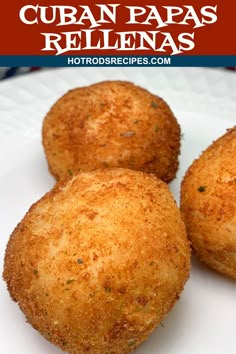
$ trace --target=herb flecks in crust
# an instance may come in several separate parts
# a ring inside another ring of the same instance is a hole
[[[207,187],[208,186],[201,185],[200,187],[199,185],[198,191],[201,192],[205,192],[205,191]]]
[[[157,108],[158,106],[156,102],[154,101],[151,102],[151,107],[153,108]]]

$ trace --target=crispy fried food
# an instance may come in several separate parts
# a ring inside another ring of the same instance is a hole
[[[236,127],[234,127],[216,141],[202,153],[199,159],[195,160],[187,172],[182,183],[181,196],[181,210],[186,226],[189,237],[191,239],[193,248],[200,259],[210,267],[219,272],[236,279]]]
[[[159,97],[152,94],[146,90],[131,83],[122,81],[105,81],[86,87],[81,87],[70,91],[57,101],[46,116],[43,125],[43,143],[50,171],[57,179],[82,171],[88,171],[110,167],[121,167],[153,173],[158,177],[167,182],[171,181],[175,176],[178,166],[178,156],[180,149],[180,128],[172,112],[166,103]]]
[[[52,191],[46,194],[41,200],[34,204],[12,234],[6,250],[4,272],[4,277],[12,298],[17,301],[30,324],[50,341],[71,354],[97,354],[114,353],[118,354],[131,352],[152,332],[177,301],[189,274],[190,262],[190,249],[185,230],[185,226],[180,217],[180,213],[166,184],[152,175],[126,169],[107,169],[77,174],[68,181],[58,182]]]

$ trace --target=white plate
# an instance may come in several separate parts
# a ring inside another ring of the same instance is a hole
[[[236,124],[236,75],[214,69],[180,68],[67,68],[56,69],[9,80],[0,84],[0,216],[1,224],[0,253],[1,271],[3,266],[4,251],[10,234],[32,203],[40,197],[53,186],[54,180],[48,173],[41,142],[41,133],[42,119],[49,108],[58,97],[71,88],[107,79],[130,80],[163,97],[170,105],[181,125],[183,134],[181,161],[177,178],[171,183],[171,189],[178,201],[180,181],[188,166],[211,141],[224,133],[226,129]],[[164,327],[159,327],[142,346],[136,350],[135,354],[236,354],[235,332],[236,324],[236,283],[211,271],[194,260],[191,275],[179,302],[163,322]],[[25,320],[17,305],[10,299],[5,284],[1,279],[0,284],[0,340],[1,354],[56,354],[62,352],[42,338]]]

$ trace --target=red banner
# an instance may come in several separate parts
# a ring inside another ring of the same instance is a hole
[[[172,1],[111,1],[107,4],[101,0],[95,4],[91,1],[46,1],[20,0],[15,3],[9,2],[3,4],[0,16],[1,37],[0,42],[0,55],[61,55],[65,54],[76,55],[80,54],[87,55],[134,55],[173,55],[177,54],[184,55],[236,55],[236,47],[234,43],[236,3],[227,1],[204,0],[183,2],[178,0]]]

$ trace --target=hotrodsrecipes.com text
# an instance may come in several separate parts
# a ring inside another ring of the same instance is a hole
[[[171,65],[171,57],[153,56],[83,56],[79,57],[75,56],[70,56],[72,57],[67,57],[67,65],[82,66],[120,66],[124,66],[122,65],[129,66],[166,66]]]

